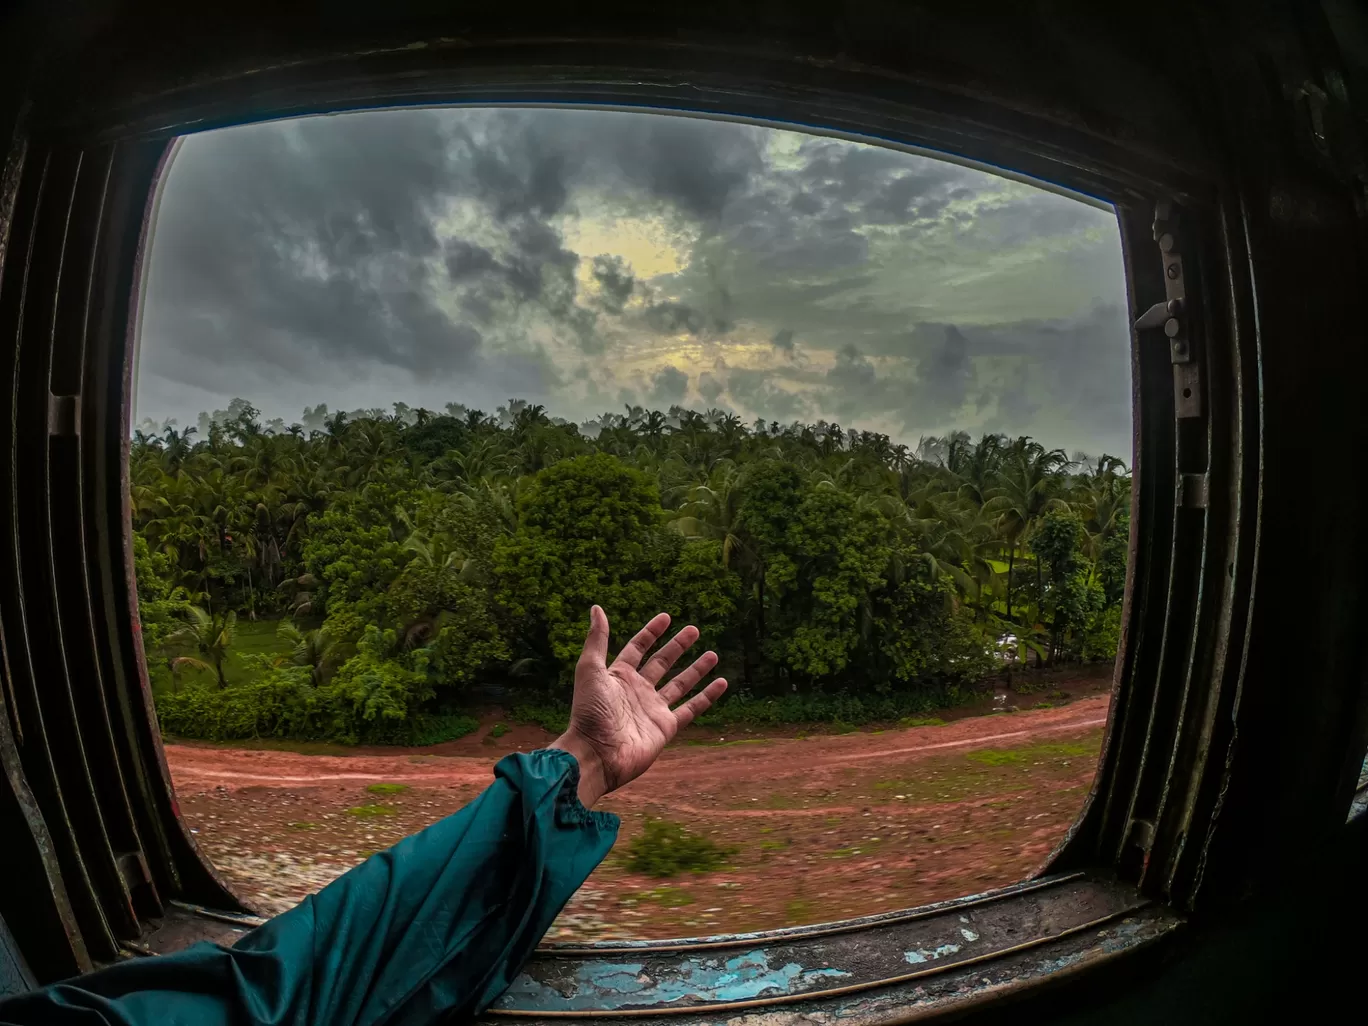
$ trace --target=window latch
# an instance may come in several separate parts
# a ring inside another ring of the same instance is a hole
[[[1168,341],[1174,376],[1175,411],[1178,419],[1202,417],[1200,368],[1194,357],[1188,329],[1188,305],[1182,256],[1179,245],[1178,216],[1170,200],[1161,200],[1156,203],[1153,227],[1154,238],[1159,247],[1164,269],[1166,299],[1153,305],[1134,322],[1134,329],[1139,332],[1160,329]]]

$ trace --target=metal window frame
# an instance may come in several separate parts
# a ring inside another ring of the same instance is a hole
[[[1279,38],[1276,19],[1247,30],[1197,18],[1205,47],[1167,54],[1181,76],[1150,65],[1127,68],[1131,87],[1148,89],[1129,138],[1048,106],[1040,88],[1016,101],[931,64],[907,75],[900,56],[862,39],[866,60],[832,56],[810,37],[783,46],[729,38],[715,28],[695,40],[568,30],[529,39],[502,24],[453,36],[405,30],[369,45],[240,42],[206,70],[177,78],[176,58],[142,78],[102,65],[21,109],[0,182],[0,339],[0,374],[9,384],[0,431],[6,499],[0,512],[0,635],[3,639],[0,822],[16,825],[15,863],[36,886],[0,897],[0,908],[37,976],[45,981],[185,939],[189,903],[230,913],[246,911],[204,862],[179,817],[155,724],[137,622],[125,487],[132,340],[141,258],[158,176],[175,135],[239,121],[405,104],[569,103],[670,110],[775,123],[946,153],[1111,200],[1120,220],[1134,321],[1135,505],[1122,643],[1104,749],[1093,794],[1041,880],[981,898],[818,928],[647,945],[546,946],[526,971],[528,981],[611,978],[627,953],[651,979],[694,980],[715,949],[796,953],[799,985],[763,985],[757,997],[709,1003],[694,995],[668,1007],[638,988],[582,1015],[667,1016],[836,1013],[875,1023],[954,1011],[1127,955],[1277,876],[1276,857],[1342,823],[1368,727],[1368,699],[1345,655],[1366,600],[1364,585],[1325,572],[1335,600],[1311,598],[1324,694],[1283,739],[1272,673],[1285,665],[1263,633],[1296,606],[1257,583],[1279,573],[1261,534],[1295,522],[1285,489],[1295,480],[1293,421],[1310,385],[1331,401],[1346,401],[1365,358],[1342,347],[1328,349],[1312,374],[1295,335],[1329,339],[1365,312],[1354,282],[1364,260],[1357,212],[1364,184],[1326,141],[1323,116],[1269,135],[1266,124],[1307,97],[1285,83],[1324,81],[1326,68]],[[872,969],[852,991],[802,985],[803,973],[855,961],[871,937],[947,929],[969,903],[988,903],[1031,933],[1029,940],[942,962],[932,974]],[[1078,911],[1079,889],[1110,913],[1051,931],[1041,919]],[[557,1018],[544,997],[497,1011]],[[1273,780],[1264,761],[1280,754],[1296,769],[1291,783]],[[1331,522],[1317,551],[1330,553],[1351,531]],[[1309,289],[1318,306],[1289,300],[1291,287]],[[1251,860],[1246,847],[1262,841],[1273,859]],[[104,74],[117,84],[104,95],[89,88]],[[1318,752],[1293,747],[1315,736]]]

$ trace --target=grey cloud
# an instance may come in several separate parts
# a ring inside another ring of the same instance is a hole
[[[705,402],[710,406],[715,404],[723,393],[726,387],[724,382],[709,372],[704,372],[699,378],[697,385],[698,392]]]
[[[773,335],[771,341],[772,347],[792,358],[796,346],[793,329],[787,328],[782,328]]]
[[[650,395],[651,401],[663,407],[681,402],[687,390],[689,380],[687,375],[672,365],[667,365],[659,370],[653,377]]]
[[[975,381],[975,374],[970,357],[968,340],[959,328],[951,325],[945,328],[942,343],[923,355],[917,362],[917,394],[920,405],[935,417],[958,409],[964,404]]]
[[[620,313],[633,292],[636,283],[633,275],[622,258],[615,256],[596,256],[593,261],[592,272],[602,291],[603,305],[613,313]]]

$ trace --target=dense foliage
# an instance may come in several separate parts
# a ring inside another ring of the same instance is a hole
[[[882,435],[827,424],[742,423],[734,414],[630,409],[582,426],[551,419],[543,408],[513,400],[493,417],[454,405],[440,416],[424,411],[306,412],[310,426],[261,423],[257,410],[239,399],[206,422],[204,438],[194,429],[134,433],[130,484],[140,602],[149,658],[171,670],[204,669],[198,685],[158,697],[168,732],[217,737],[272,735],[369,740],[411,739],[420,725],[459,715],[477,687],[510,688],[514,704],[553,711],[564,701],[592,602],[604,606],[620,643],[656,610],[696,624],[720,656],[738,717],[786,707],[881,708],[899,716],[927,708],[1010,657],[1040,662],[1111,657],[1116,649],[1129,527],[1130,479],[1123,462],[1109,457],[1071,459],[1028,438],[925,438],[915,451]],[[280,617],[284,656],[256,659],[246,680],[228,680],[223,669],[236,621]]]

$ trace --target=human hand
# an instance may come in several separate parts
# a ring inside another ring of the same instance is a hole
[[[702,691],[672,709],[672,705],[690,693],[719,660],[715,652],[708,651],[662,686],[657,687],[672,665],[696,642],[700,632],[692,625],[683,628],[642,666],[642,661],[670,624],[669,614],[661,613],[650,620],[609,666],[606,661],[610,627],[605,613],[597,604],[591,608],[590,629],[576,669],[569,728],[552,746],[573,753],[580,765],[579,798],[589,808],[601,797],[644,773],[679,730],[712,705],[726,691],[727,681],[716,678]]]

